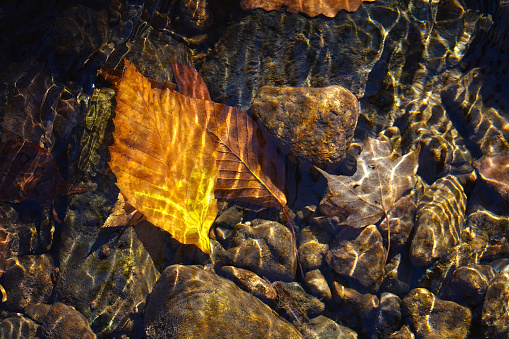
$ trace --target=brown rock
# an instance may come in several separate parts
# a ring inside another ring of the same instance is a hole
[[[316,269],[305,274],[305,281],[308,288],[313,295],[319,298],[329,300],[332,296],[330,288],[325,278],[320,270]]]
[[[418,205],[416,219],[416,232],[411,244],[410,257],[413,263],[418,266],[425,266],[430,264],[434,260],[445,255],[449,249],[459,243],[460,238],[459,236],[463,226],[463,221],[466,205],[466,196],[462,186],[458,179],[451,174],[438,180],[426,190]]]
[[[494,271],[489,265],[467,265],[459,268],[455,270],[450,281],[447,285],[445,294],[449,300],[456,302],[465,306],[476,306],[481,304],[484,300],[485,294],[491,280],[495,275]]]
[[[48,255],[27,255],[25,256],[11,258],[6,261],[6,266],[4,274],[0,279],[0,284],[5,288],[7,295],[7,301],[1,305],[7,309],[19,311],[22,310],[30,304],[47,302],[53,290],[53,275],[55,271],[52,257]]]
[[[402,306],[403,313],[410,322],[415,333],[418,338],[442,338],[446,339],[466,338],[469,331],[471,316],[471,311],[467,308],[450,301],[444,301],[437,298],[434,294],[423,288],[417,288],[410,291],[408,295],[403,299]]]
[[[240,287],[244,290],[263,300],[263,299],[274,300],[276,299],[276,291],[270,282],[262,278],[256,274],[248,270],[231,266],[223,266],[220,271],[229,279],[236,283]]]
[[[0,323],[0,338],[19,339],[28,339],[37,338],[36,333],[38,326],[36,323],[29,319],[21,316],[16,316],[3,319]]]
[[[331,249],[327,254],[326,259],[330,267],[337,273],[345,277],[353,279],[369,290],[374,291],[378,289],[382,281],[385,258],[385,252],[383,245],[382,238],[376,226],[372,225],[362,229],[357,229],[361,232],[352,240],[345,240],[341,241],[341,232],[336,240],[339,244]]]
[[[148,338],[184,338],[188,339],[205,337],[215,338],[302,338],[299,332],[290,324],[281,318],[266,305],[255,297],[243,291],[232,282],[218,276],[214,273],[194,266],[173,265],[166,268],[157,282],[148,299],[145,314],[145,322],[146,334]]]
[[[482,323],[486,337],[493,338],[505,338],[509,337],[509,266],[506,266],[491,282],[486,292],[486,296],[484,302],[482,312]]]
[[[225,265],[229,265],[250,270],[258,275],[273,281],[279,280],[284,281],[291,281],[295,276],[297,265],[295,249],[291,231],[280,223],[271,221],[266,221],[258,219],[253,221],[253,227],[245,224],[237,224],[234,229],[231,242],[231,246],[224,254]]]
[[[376,321],[376,317],[379,306],[379,300],[375,295],[369,294],[362,294],[351,288],[347,288],[336,282],[333,283],[332,290],[333,298],[339,306],[336,313],[337,317],[337,321],[364,334],[373,332]]]
[[[72,338],[93,339],[97,337],[91,329],[85,316],[79,312],[74,307],[59,303],[51,305],[46,305],[42,304],[30,305],[27,309],[28,315],[40,324],[39,329],[40,337],[45,338]]]
[[[250,10],[258,8],[262,8],[267,11],[274,10],[281,11],[283,7],[290,13],[297,13],[301,12],[313,17],[323,14],[328,17],[334,17],[340,11],[344,9],[350,12],[356,11],[364,1],[376,1],[374,0],[355,0],[337,1],[331,0],[327,1],[306,1],[284,0],[241,0],[241,6],[243,10]]]
[[[310,162],[319,167],[325,167],[332,164],[336,164],[344,157],[352,139],[360,109],[357,99],[351,92],[341,86],[331,86],[323,88],[288,87],[279,87],[265,86],[260,89],[251,107],[251,112],[254,117],[262,121],[265,126],[278,140],[284,152],[301,159]]]

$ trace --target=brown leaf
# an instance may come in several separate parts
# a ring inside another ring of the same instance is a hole
[[[78,102],[61,86],[54,84],[51,78],[43,73],[37,73],[26,87],[23,87],[18,90],[18,94],[9,101],[5,109],[4,119],[0,123],[1,128],[4,133],[3,141],[15,139],[21,139],[40,144],[44,148],[51,150],[55,141],[55,135],[66,140],[72,129],[77,124],[78,118]]]
[[[253,204],[262,207],[275,207],[281,209],[286,205],[286,198],[282,190],[285,183],[285,174],[283,162],[277,153],[275,144],[265,130],[261,127],[245,112],[232,107],[206,100],[189,100],[188,104],[207,122],[207,131],[216,144],[219,173],[215,189],[215,198],[232,200],[249,205]],[[180,65],[174,65],[175,75],[179,89],[197,97],[208,97],[208,91],[198,72],[188,67]]]
[[[18,203],[23,201],[54,198],[60,195],[65,195],[84,192],[85,189],[75,186],[64,180],[61,176],[55,161],[50,152],[37,144],[29,141],[18,140],[18,141],[0,142],[0,200],[14,203]]]
[[[266,11],[275,10],[281,11],[284,7],[288,13],[304,13],[312,17],[322,14],[328,17],[335,17],[339,11],[344,9],[350,12],[356,11],[364,1],[376,1],[374,0],[241,0],[241,6],[243,10],[252,10],[260,7]]]
[[[191,103],[192,99],[168,89],[162,90],[152,87],[150,81],[137,72],[134,66],[126,60],[126,70],[119,84],[117,98],[114,138],[114,142],[110,149],[111,156],[110,167],[117,178],[117,185],[128,202],[147,217],[148,221],[172,234],[175,239],[185,244],[194,244],[207,254],[210,250],[208,231],[217,214],[217,205],[213,193],[217,172],[214,144],[207,135],[204,121],[197,113]]]
[[[357,161],[357,170],[353,176],[338,176],[329,174],[322,170],[317,168],[327,179],[329,191],[320,204],[320,210],[327,216],[342,216],[341,225],[346,225],[358,228],[364,227],[379,221],[403,194],[414,186],[416,173],[418,165],[418,149],[398,158],[391,157],[391,147],[388,139],[384,136],[379,139],[369,138],[365,143],[362,151]]]

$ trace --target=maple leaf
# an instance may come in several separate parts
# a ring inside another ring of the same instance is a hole
[[[385,216],[392,206],[405,192],[414,187],[416,174],[418,165],[417,161],[419,152],[419,148],[399,158],[392,158],[390,141],[384,136],[379,139],[369,138],[364,144],[363,149],[357,161],[357,169],[353,176],[338,176],[329,174],[321,169],[317,168],[328,180],[328,191],[327,195],[320,204],[320,211],[327,216],[340,216],[340,225],[346,225],[357,228],[364,227],[375,223]]]
[[[117,186],[130,204],[145,215],[150,222],[172,234],[175,239],[184,244],[194,244],[207,254],[210,250],[208,232],[217,214],[217,204],[213,194],[217,171],[214,143],[210,139],[205,129],[206,124],[190,103],[191,99],[169,89],[152,88],[150,81],[137,72],[134,66],[126,60],[126,69],[118,87],[116,115],[113,121],[115,126],[114,142],[110,149],[111,156],[110,167],[117,178]]]
[[[55,161],[53,157],[49,151],[41,147],[36,143],[23,140],[15,140],[17,141],[0,142],[0,200],[15,203],[31,200],[36,200],[54,198],[60,195],[65,195],[84,192],[85,189],[77,187],[64,180],[61,176]]]
[[[241,8],[244,10],[250,10],[258,8],[264,9],[265,11],[276,10],[281,11],[284,7],[288,13],[297,13],[301,12],[313,17],[323,14],[328,17],[332,17],[336,16],[338,12],[344,9],[350,12],[356,11],[364,1],[376,1],[374,0],[307,0],[303,1],[299,0],[241,0]]]
[[[284,163],[277,153],[277,147],[265,129],[261,127],[245,112],[230,106],[210,101],[210,97],[207,87],[197,71],[186,66],[177,64],[172,64],[179,92],[184,93],[195,99],[206,99],[204,100],[193,100],[188,102],[207,123],[206,129],[214,143],[217,150],[217,162],[219,173],[215,188],[215,198],[231,200],[241,203],[263,207],[274,207],[280,209],[284,208],[287,202],[285,195],[282,191],[285,181]]]

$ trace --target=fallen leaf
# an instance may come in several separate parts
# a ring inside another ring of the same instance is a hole
[[[217,199],[225,199],[251,206],[284,208],[287,202],[286,198],[282,190],[285,183],[285,174],[283,161],[277,153],[277,147],[265,129],[261,127],[245,112],[229,106],[207,100],[192,100],[188,102],[192,107],[207,123],[207,130],[217,150],[217,164],[219,172],[215,188],[215,195]],[[186,66],[173,64],[173,68],[179,91],[196,99],[203,99],[210,98],[207,87],[197,71]]]
[[[150,222],[172,234],[175,239],[184,244],[194,244],[207,254],[210,250],[208,232],[217,214],[217,204],[213,194],[217,173],[216,159],[214,145],[205,129],[206,124],[191,103],[193,99],[184,96],[169,89],[152,88],[151,83],[138,72],[133,65],[126,61],[126,69],[118,87],[116,115],[113,121],[115,126],[114,142],[110,149],[111,156],[110,167],[117,178],[117,186],[130,204],[145,215]]]
[[[346,225],[357,228],[364,227],[375,223],[385,216],[392,206],[405,192],[414,187],[415,177],[417,171],[419,148],[399,158],[391,157],[391,148],[389,140],[384,136],[379,139],[369,138],[364,144],[363,149],[357,160],[357,169],[353,176],[338,176],[329,174],[321,169],[317,168],[328,180],[328,191],[327,195],[320,204],[320,211],[327,216],[340,216],[340,225]]]
[[[31,200],[42,200],[54,198],[58,196],[84,192],[85,189],[75,186],[64,180],[61,176],[55,161],[49,150],[40,147],[37,143],[21,140],[16,141],[0,142],[0,200],[15,203]]]
[[[376,1],[374,0],[241,0],[241,8],[244,10],[252,10],[260,7],[266,11],[275,10],[282,11],[283,7],[288,13],[304,13],[312,17],[322,14],[328,17],[335,17],[339,11],[344,10],[351,12],[356,11],[364,1]]]

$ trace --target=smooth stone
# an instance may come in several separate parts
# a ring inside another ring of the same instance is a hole
[[[304,279],[306,283],[306,285],[310,291],[315,297],[327,300],[330,300],[332,296],[330,288],[325,278],[319,269],[314,269],[316,270],[306,272]]]
[[[96,336],[90,327],[88,321],[84,315],[79,312],[73,307],[60,303],[50,305],[40,304],[30,305],[27,309],[27,314],[39,324],[39,328],[38,332],[41,338],[74,338],[91,339],[96,338]]]
[[[406,295],[410,289],[409,285],[405,282],[400,279],[400,269],[402,258],[401,253],[398,253],[388,262],[384,269],[384,274],[383,281],[380,288],[382,291],[389,292],[400,296]]]
[[[383,292],[380,298],[380,304],[376,328],[377,328],[377,332],[382,338],[387,337],[398,330],[402,324],[401,305],[401,299],[396,295],[391,293],[387,293]]]
[[[16,316],[3,319],[0,323],[0,338],[11,339],[33,339],[37,338],[36,334],[38,326],[35,322],[28,318],[21,316]]]
[[[416,222],[416,231],[411,244],[410,254],[410,258],[413,264],[417,266],[425,266],[430,264],[435,260],[445,255],[450,248],[456,245],[460,242],[460,236],[463,226],[463,220],[465,212],[467,199],[461,184],[456,176],[449,175],[439,179],[426,190],[417,207]]]
[[[344,240],[341,232],[335,240],[336,245],[331,245],[331,250],[327,253],[326,258],[328,265],[338,274],[356,281],[370,291],[376,291],[382,282],[385,259],[385,251],[381,235],[376,226],[371,225],[360,230],[352,230],[357,236],[351,240]]]
[[[506,266],[490,283],[487,289],[482,311],[482,324],[486,337],[493,338],[509,338],[509,266]]]
[[[407,242],[414,228],[415,223],[414,222],[417,206],[410,196],[404,196],[396,201],[388,212],[390,235],[390,247],[391,253],[403,247]],[[383,238],[387,239],[387,224],[385,220],[380,223],[380,228]]]
[[[208,337],[213,338],[303,338],[296,328],[280,317],[270,308],[254,296],[245,292],[232,282],[213,273],[195,266],[172,265],[165,269],[156,283],[153,290],[148,299],[144,319],[147,338],[177,338],[187,339]]]
[[[309,317],[316,316],[323,312],[325,308],[325,304],[305,291],[299,283],[295,282],[282,282],[278,281],[272,284],[278,295],[278,307],[284,309],[287,313],[292,322],[296,321],[300,321],[303,319],[308,319]],[[295,317],[295,313],[301,313],[299,316]]]
[[[440,338],[447,339],[466,338],[469,332],[471,317],[471,311],[467,308],[450,301],[446,301],[439,299],[431,292],[423,288],[417,288],[410,291],[408,295],[402,300],[402,314],[409,322],[416,336],[422,338]]]
[[[345,326],[340,325],[333,321],[333,320],[322,315],[320,315],[310,320],[308,324],[306,324],[306,337],[315,339],[355,339],[358,337],[355,331]]]
[[[299,250],[299,256],[302,267],[304,271],[310,271],[321,268],[325,263],[325,256],[329,248],[328,241],[329,243],[329,234],[320,229],[308,226],[301,231],[301,238]]]
[[[275,300],[277,296],[277,292],[270,282],[262,278],[256,274],[248,270],[231,266],[223,266],[220,273],[230,280],[234,282],[241,288],[247,292],[252,294],[263,301],[264,300]]]
[[[229,265],[250,270],[260,276],[268,279],[271,281],[292,281],[295,276],[297,265],[294,243],[291,231],[280,223],[272,221],[257,220],[254,226],[249,226],[245,224],[237,224],[233,232],[231,243],[231,247],[225,251],[224,256],[225,265]]]
[[[375,295],[369,294],[364,294],[360,293],[354,289],[345,287],[337,282],[333,282],[332,291],[333,299],[337,305],[334,320],[341,324],[353,329],[364,335],[368,335],[374,333],[376,324],[376,319],[379,306],[379,300]]]
[[[360,110],[357,98],[348,90],[340,86],[332,86],[321,88],[264,86],[258,92],[251,106],[251,112],[254,118],[262,121],[264,125],[278,140],[284,153],[312,163],[319,167],[326,167],[330,165],[337,165],[345,156],[353,136]]]
[[[495,272],[489,265],[469,265],[467,266],[460,267],[455,270],[451,279],[446,288],[444,293],[447,297],[447,299],[468,307],[472,307],[482,304],[484,300],[486,291],[492,278],[495,276]]]
[[[56,271],[51,255],[26,255],[24,256],[10,258],[6,262],[4,274],[0,278],[0,284],[5,288],[7,295],[7,301],[2,304],[3,308],[17,311],[21,311],[29,305],[37,303],[44,303],[48,301],[53,290],[53,282]]]

